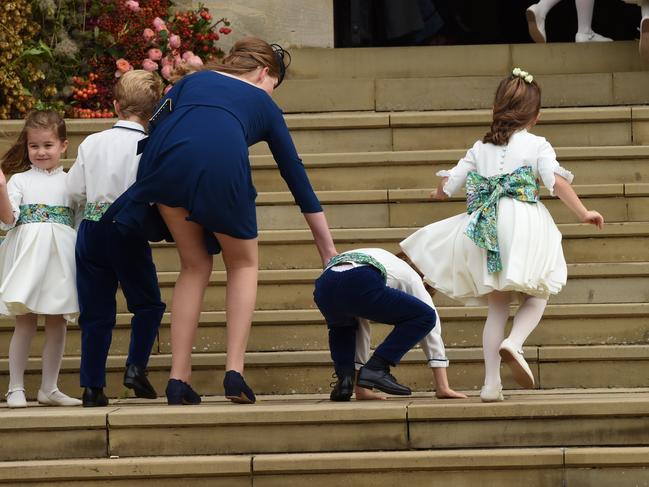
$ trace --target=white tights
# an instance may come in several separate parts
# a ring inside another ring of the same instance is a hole
[[[584,34],[588,34],[592,33],[592,19],[594,4],[594,0],[575,0],[578,19],[578,33]],[[537,4],[539,14],[544,18],[552,8],[562,0],[540,0]]]
[[[509,315],[510,296],[508,292],[493,291],[488,297],[488,313],[483,332],[483,355],[485,363],[485,385],[497,385],[501,383],[500,372],[501,359],[499,353],[499,349],[504,337],[504,331]],[[545,299],[531,296],[527,296],[525,300],[521,305],[515,315],[512,328],[509,337],[516,349],[521,349],[524,342],[536,327],[540,321],[547,303]]]
[[[47,315],[45,319],[45,341],[42,354],[42,380],[40,389],[47,393],[51,392],[57,389],[58,376],[64,351],[66,330],[66,322],[61,315]],[[9,350],[9,359],[10,377],[9,390],[24,389],[24,374],[28,360],[31,342],[36,332],[37,324],[37,315],[33,314],[16,316],[16,323],[14,333],[11,340]]]

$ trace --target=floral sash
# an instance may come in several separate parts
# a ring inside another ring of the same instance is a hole
[[[87,202],[85,206],[84,213],[84,219],[96,222],[100,220],[104,214],[108,209],[112,203],[102,202]]]
[[[346,252],[333,257],[326,265],[325,270],[342,263],[353,263],[369,265],[379,270],[384,280],[387,280],[387,272],[384,266],[374,258],[361,252]]]
[[[64,206],[57,206],[41,204],[29,204],[25,205],[20,205],[20,215],[16,224],[17,225],[32,223],[57,223],[73,227],[74,225],[73,213],[71,208]]]
[[[530,203],[535,203],[539,201],[539,185],[531,167],[523,166],[510,173],[486,178],[473,171],[468,174],[466,183],[467,197],[467,212],[471,217],[465,233],[476,245],[487,250],[487,268],[489,273],[494,273],[502,270],[502,265],[497,235],[497,207],[500,197],[507,197]]]

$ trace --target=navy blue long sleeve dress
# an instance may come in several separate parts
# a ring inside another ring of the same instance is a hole
[[[148,138],[140,163],[136,182],[110,207],[104,218],[124,225],[153,241],[171,240],[171,236],[152,203],[160,203],[172,207],[183,207],[189,211],[188,219],[203,226],[209,253],[218,253],[220,249],[213,232],[221,233],[241,239],[251,239],[257,236],[255,199],[257,194],[252,181],[248,147],[260,141],[267,142],[282,175],[302,213],[313,213],[322,211],[291,138],[280,109],[265,91],[246,82],[212,71],[203,71],[189,75],[176,84],[163,100],[172,99],[172,112],[159,122]]]

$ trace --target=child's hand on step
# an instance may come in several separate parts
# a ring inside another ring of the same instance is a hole
[[[604,225],[604,218],[599,212],[595,211],[589,210],[582,216],[581,221],[584,223],[589,223],[595,225],[598,229],[602,229]]]

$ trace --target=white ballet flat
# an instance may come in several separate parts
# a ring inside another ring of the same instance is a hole
[[[499,349],[499,353],[503,361],[507,363],[511,369],[514,380],[523,387],[529,389],[534,388],[534,377],[530,368],[523,356],[523,351],[517,349],[509,339],[505,339],[501,344]]]
[[[499,402],[504,401],[504,397],[502,393],[502,384],[490,385],[485,384],[482,388],[480,394],[480,398],[482,402]]]
[[[27,402],[26,400],[24,388],[17,388],[8,391],[6,395],[7,405],[10,408],[23,408],[27,407]]]
[[[534,42],[539,43],[546,43],[547,39],[545,29],[545,17],[540,16],[537,10],[537,6],[536,4],[527,8],[526,13],[526,18],[528,23],[528,27],[529,33]]]
[[[575,37],[575,42],[579,43],[592,42],[611,42],[614,40],[591,31],[590,33],[585,34],[581,33],[577,33]]]
[[[641,20],[640,27],[640,34],[639,51],[641,56],[648,60],[649,60],[649,17],[645,17]]]
[[[83,403],[81,400],[74,398],[68,396],[57,389],[49,393],[44,392],[43,390],[39,390],[37,397],[39,403],[44,405],[61,406],[79,406]]]

